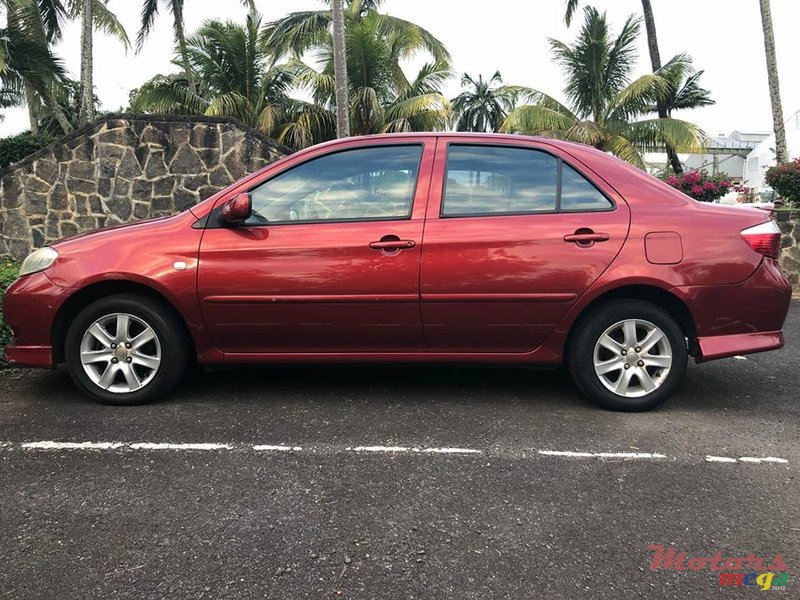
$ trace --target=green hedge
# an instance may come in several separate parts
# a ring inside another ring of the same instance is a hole
[[[25,132],[17,135],[0,139],[0,169],[19,161],[47,145],[52,142],[54,138],[48,135],[34,135],[29,132]]]
[[[5,347],[11,340],[11,333],[9,328],[5,325],[2,315],[2,297],[5,291],[8,287],[17,277],[19,270],[19,264],[8,258],[0,258],[0,360],[4,360],[4,351]]]

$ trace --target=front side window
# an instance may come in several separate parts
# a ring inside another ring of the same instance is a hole
[[[422,144],[362,148],[344,151],[313,159],[279,175],[251,190],[253,214],[245,225],[300,223],[335,221],[389,220],[410,218],[422,151]]]
[[[442,216],[460,216],[555,212],[557,203],[557,190],[558,158],[543,152],[522,148],[482,146],[452,145],[448,152],[446,181]]]

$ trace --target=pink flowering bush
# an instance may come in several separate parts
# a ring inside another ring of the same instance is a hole
[[[766,173],[766,181],[780,196],[788,201],[791,206],[800,206],[800,157],[796,160],[768,169]]]
[[[674,188],[679,190],[693,198],[699,201],[706,202],[713,202],[725,195],[733,188],[733,184],[723,175],[719,174],[711,177],[706,171],[690,171],[679,175],[673,175],[663,178],[665,182]]]

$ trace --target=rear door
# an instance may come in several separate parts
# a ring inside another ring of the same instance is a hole
[[[198,288],[202,312],[217,347],[229,354],[269,353],[329,353],[425,351],[419,307],[419,274],[423,225],[436,139],[406,138],[380,143],[351,142],[288,165],[285,169],[234,193],[251,192],[254,214],[241,228],[216,227],[213,211],[201,243]]]
[[[593,183],[585,166],[552,147],[523,140],[513,143],[452,138],[439,140],[425,232],[421,282],[423,324],[430,352],[528,352],[539,346],[571,306],[613,261],[626,239],[630,217],[628,207],[610,188]]]

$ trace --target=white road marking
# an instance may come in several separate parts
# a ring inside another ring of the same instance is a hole
[[[748,359],[744,356],[736,355],[738,356],[734,356],[734,359],[739,360],[746,360]]]
[[[737,459],[733,458],[707,455],[705,459],[708,462],[731,463],[736,463]]]
[[[103,450],[116,449],[125,446],[125,443],[111,442],[67,442],[41,441],[37,442],[22,443],[22,448],[27,449],[56,450]]]
[[[205,451],[210,450],[232,450],[234,447],[228,444],[208,443],[143,443],[132,443],[129,448],[136,450],[201,450]]]
[[[541,450],[537,451],[540,455],[577,458],[612,458],[635,459],[654,459],[667,458],[665,454],[649,453],[613,452],[585,452],[563,451]]]
[[[304,447],[285,444],[268,444],[254,445],[238,443],[185,443],[121,442],[60,442],[54,441],[10,442],[0,441],[0,449],[9,450],[16,448],[27,450],[84,450],[93,451],[110,450],[133,451],[214,451],[301,452],[326,454],[353,453],[407,453],[449,455],[509,454],[504,450],[449,447],[386,446],[380,445],[345,447],[323,444]],[[602,452],[543,450],[532,449],[540,455],[549,457],[643,460],[671,458],[662,453],[632,452]],[[738,463],[755,464],[789,464],[787,459],[772,456],[760,457],[743,456],[739,457],[731,457],[712,455],[705,455],[705,462],[734,464]],[[690,454],[681,457],[673,456],[672,459],[695,460]],[[515,455],[520,453],[511,451]]]
[[[785,459],[774,457],[765,457],[761,458],[753,457],[740,457],[739,460],[740,462],[753,463],[780,463],[784,464],[789,462]]]
[[[461,448],[425,448],[420,451],[424,453],[445,454],[482,454],[483,451],[475,449]]]

